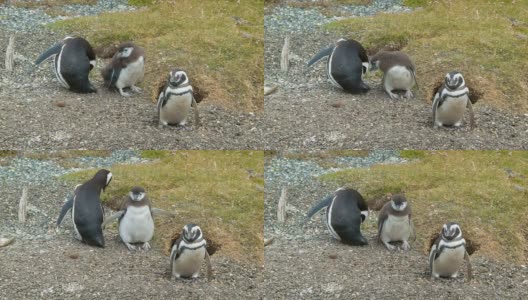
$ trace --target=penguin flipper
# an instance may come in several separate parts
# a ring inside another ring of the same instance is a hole
[[[74,195],[70,195],[67,199],[62,208],[56,223],[57,226],[60,226],[64,217],[68,211],[72,209],[73,205]]]
[[[437,252],[436,249],[432,249],[430,254],[429,261],[429,269],[431,276],[432,280],[434,278],[433,271],[433,266],[434,260],[436,256]],[[436,247],[435,244],[433,247],[437,248]]]
[[[60,53],[61,49],[64,44],[64,42],[59,42],[54,45],[41,54],[34,63],[36,67],[38,65],[47,59],[51,57]]]
[[[211,265],[209,253],[208,253],[206,249],[205,254],[205,261],[207,265],[207,269],[206,274],[207,281],[210,281],[212,277],[212,265]]]
[[[200,123],[199,114],[197,106],[197,103],[194,97],[194,95],[192,95],[192,99],[191,106],[193,107],[195,123],[197,127],[198,125],[199,127]]]
[[[309,67],[320,60],[324,57],[328,56],[331,54],[335,47],[335,45],[330,46],[330,47],[323,49],[313,57],[312,58],[307,64],[308,68]]]
[[[474,112],[472,107],[472,103],[469,99],[467,102],[467,106],[469,110],[470,124],[470,129],[474,129],[475,127],[475,121]]]
[[[323,208],[329,206],[334,197],[334,195],[332,195],[320,201],[311,208],[307,213],[307,215],[303,224],[310,220],[313,215]]]
[[[434,97],[433,100],[432,115],[433,120],[432,121],[433,127],[436,127],[436,113],[439,106],[440,100],[440,92],[437,92]]]
[[[467,267],[467,279],[469,282],[472,278],[472,267],[467,250],[466,249],[464,256],[465,261],[466,259]]]
[[[101,226],[103,229],[110,223],[116,220],[116,219],[120,219],[125,213],[125,210],[121,210],[123,211],[119,211],[111,216],[105,219]]]

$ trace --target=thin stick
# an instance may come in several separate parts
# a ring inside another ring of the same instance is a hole
[[[19,202],[19,206],[18,215],[19,223],[24,223],[26,222],[27,212],[27,187],[24,187],[22,193],[22,195]]]
[[[287,188],[283,187],[281,191],[281,195],[278,203],[277,216],[279,223],[284,223],[286,219],[286,213],[287,193]]]
[[[274,242],[274,237],[273,237],[269,239],[264,239],[264,246],[268,246],[268,245],[272,244],[273,240]]]
[[[289,51],[290,37],[288,36],[286,36],[284,40],[284,43],[281,54],[281,60],[280,65],[281,69],[283,72],[287,72],[289,68]]]
[[[6,50],[5,65],[5,69],[10,72],[13,71],[14,65],[14,47],[15,37],[14,35],[10,35],[8,45]]]
[[[205,260],[207,265],[207,269],[206,274],[207,281],[210,281],[212,277],[212,267],[209,254],[208,253],[206,249],[205,256]]]
[[[470,124],[470,128],[472,131],[475,127],[475,123],[474,112],[473,110],[471,100],[470,102],[469,100],[467,105],[469,109]]]
[[[264,86],[264,96],[266,96],[271,94],[277,91],[278,87],[277,85],[271,87],[267,86]]]

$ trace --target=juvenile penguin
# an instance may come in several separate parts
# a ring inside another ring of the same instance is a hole
[[[95,246],[104,247],[105,243],[101,225],[103,222],[104,211],[100,201],[100,193],[105,190],[112,178],[112,172],[101,168],[91,179],[84,183],[76,186],[74,193],[63,206],[57,221],[57,227],[61,224],[62,220],[67,212],[71,209],[73,225],[76,234],[76,238],[84,242],[89,245]]]
[[[314,214],[323,208],[327,208],[324,222],[331,234],[334,238],[341,241],[346,244],[358,246],[369,244],[361,232],[360,226],[368,216],[368,207],[363,197],[356,190],[348,188],[340,188],[334,192],[334,194],[322,200],[311,208],[307,214],[305,222],[309,220]]]
[[[327,75],[329,80],[333,85],[353,94],[365,93],[370,89],[363,81],[362,76],[368,71],[369,63],[367,52],[359,42],[352,40],[339,39],[334,45],[322,50],[311,59],[308,63],[308,67],[312,65],[324,57],[328,56],[327,65]]]
[[[152,238],[154,233],[154,227],[153,214],[150,203],[146,195],[145,190],[141,187],[133,187],[129,193],[123,210],[121,210],[110,217],[104,222],[102,227],[104,228],[107,224],[115,219],[119,219],[119,235],[124,243],[130,251],[137,250],[137,246],[135,245],[140,243],[143,250],[149,250],[150,246],[149,242]]]
[[[471,265],[469,261],[469,256],[465,247],[465,240],[462,236],[462,233],[459,224],[452,222],[443,225],[442,231],[432,246],[429,257],[429,269],[431,273],[431,278],[433,279],[441,277],[449,277],[453,278],[457,277],[459,270],[465,258],[468,262],[468,267],[467,265],[468,275],[467,273],[468,280],[471,279]]]
[[[54,59],[53,67],[56,77],[62,87],[78,93],[92,93],[97,91],[89,81],[89,72],[96,66],[96,56],[94,51],[88,41],[80,37],[66,37],[65,39],[51,47],[39,56],[35,62],[35,67],[50,57]]]
[[[399,51],[380,51],[370,59],[371,63],[371,70],[381,69],[384,73],[382,81],[382,85],[385,92],[394,100],[399,98],[399,95],[392,92],[395,90],[401,90],[405,91],[404,97],[408,99],[414,97],[414,96],[411,90],[416,83],[415,66],[407,54]]]
[[[188,224],[184,226],[181,236],[172,244],[170,268],[173,278],[196,278],[199,276],[200,268],[204,260],[209,258],[206,248],[206,241],[203,237],[202,232],[199,226],[194,224]]]
[[[443,84],[434,94],[432,109],[433,119],[433,125],[435,128],[443,126],[453,126],[457,127],[461,126],[466,106],[469,108],[470,118],[470,127],[474,128],[474,116],[472,108],[472,104],[469,98],[469,89],[466,87],[464,78],[460,72],[456,71],[453,71],[446,74]]]
[[[159,92],[157,104],[158,116],[160,126],[175,125],[183,126],[186,124],[189,111],[192,105],[194,109],[195,119],[195,123],[199,125],[199,116],[196,101],[193,95],[193,89],[189,81],[187,74],[183,70],[175,69],[170,72],[167,82]]]
[[[411,208],[405,196],[401,194],[397,194],[392,196],[390,201],[385,204],[380,211],[378,218],[378,240],[382,242],[389,250],[393,250],[397,247],[389,244],[390,242],[401,241],[403,250],[409,250],[410,248],[408,241],[412,231],[411,216]]]
[[[103,78],[106,86],[111,89],[117,89],[122,96],[128,97],[131,95],[123,91],[124,88],[129,88],[134,92],[141,92],[140,88],[135,86],[135,84],[143,79],[144,75],[144,66],[145,60],[143,48],[139,47],[131,42],[126,42],[119,45],[117,52],[113,55],[111,62],[100,72]]]

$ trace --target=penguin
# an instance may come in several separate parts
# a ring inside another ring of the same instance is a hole
[[[371,70],[381,69],[383,73],[382,86],[384,90],[393,101],[401,97],[393,92],[395,90],[401,90],[405,91],[404,97],[408,99],[412,98],[414,96],[411,90],[414,85],[417,84],[416,79],[416,67],[407,54],[399,51],[379,51],[377,54],[370,58],[371,64]]]
[[[175,69],[170,72],[167,81],[158,94],[157,106],[159,126],[176,125],[184,126],[187,121],[187,117],[191,106],[194,107],[195,124],[199,125],[199,118],[196,101],[193,94],[193,87],[190,85],[188,77],[185,71],[179,69]]]
[[[431,274],[431,278],[434,279],[441,277],[456,278],[459,270],[465,259],[468,263],[467,268],[467,277],[469,281],[471,278],[471,265],[469,261],[469,256],[466,250],[466,244],[465,240],[462,236],[462,232],[458,223],[450,222],[443,225],[442,231],[432,246],[429,255],[429,269]]]
[[[133,244],[141,243],[141,249],[146,251],[151,248],[149,242],[153,237],[155,225],[153,219],[153,212],[149,201],[146,195],[144,188],[136,186],[132,188],[128,195],[128,197],[123,210],[121,210],[105,220],[102,226],[104,228],[107,224],[116,219],[119,219],[119,234],[122,240],[129,250],[132,251],[137,250],[137,246]]]
[[[209,260],[209,256],[206,247],[206,241],[203,237],[202,232],[199,226],[195,224],[188,224],[183,227],[183,230],[179,238],[172,244],[171,249],[170,263],[171,273],[173,278],[197,278],[199,275],[200,269],[204,259]]]
[[[55,75],[61,86],[74,92],[81,93],[93,93],[97,92],[96,88],[89,82],[89,74],[96,64],[96,56],[94,51],[88,41],[80,37],[67,37],[47,50],[38,57],[34,64],[35,67],[52,56],[54,60],[53,64]]]
[[[433,125],[435,129],[442,126],[453,126],[457,127],[461,126],[466,106],[469,108],[470,118],[470,127],[474,129],[474,116],[471,102],[469,96],[469,89],[466,87],[463,75],[457,71],[453,71],[446,74],[443,84],[434,93],[432,109],[433,119]]]
[[[119,45],[118,50],[114,55],[109,64],[100,72],[105,82],[105,86],[111,89],[117,89],[122,96],[128,97],[131,95],[122,90],[129,87],[133,92],[141,92],[140,88],[135,86],[135,84],[143,79],[144,75],[144,65],[145,61],[144,50],[131,42],[126,42]]]
[[[327,75],[330,82],[335,86],[353,94],[358,94],[365,93],[371,89],[363,82],[362,77],[369,69],[369,60],[366,51],[360,43],[352,39],[339,39],[334,45],[322,50],[311,59],[307,65],[309,67],[324,57],[328,56],[327,65]]]
[[[403,194],[398,194],[391,196],[391,200],[382,207],[378,216],[378,241],[382,242],[387,248],[389,250],[393,250],[397,248],[388,242],[401,241],[403,250],[409,250],[410,248],[408,241],[412,231],[411,214],[411,208],[407,200]]]
[[[57,227],[61,224],[63,219],[67,212],[71,210],[73,225],[75,232],[76,238],[92,246],[104,247],[105,243],[101,225],[103,222],[104,211],[100,201],[100,194],[109,184],[112,179],[112,173],[106,169],[101,169],[89,180],[83,184],[77,185],[72,196],[70,196],[62,208],[59,216],[57,220]]]
[[[323,208],[327,208],[324,222],[333,237],[338,240],[346,244],[357,246],[368,245],[366,238],[361,234],[360,226],[368,216],[368,207],[364,199],[358,191],[348,188],[339,188],[334,194],[322,200],[311,208],[308,212],[305,221],[306,222],[317,212]]]

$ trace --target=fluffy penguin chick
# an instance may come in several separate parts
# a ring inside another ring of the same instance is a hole
[[[171,272],[173,278],[197,278],[199,275],[201,265],[208,254],[206,248],[206,241],[203,237],[202,232],[199,226],[194,224],[188,224],[184,226],[182,233],[178,239],[173,243],[171,252],[170,263]]]
[[[416,83],[415,66],[407,54],[399,51],[394,51],[390,52],[386,51],[380,51],[370,59],[372,67],[371,70],[381,69],[384,73],[382,81],[382,85],[385,92],[394,100],[400,97],[392,91],[396,90],[402,90],[406,92],[404,97],[408,99],[414,97],[414,96],[411,90]]]
[[[154,224],[151,206],[147,197],[145,191],[142,187],[135,187],[129,192],[129,196],[121,216],[119,219],[119,235],[130,251],[138,249],[134,244],[141,243],[142,250],[149,250],[150,246],[149,242],[152,238],[154,233]]]
[[[390,201],[385,204],[380,211],[378,218],[378,239],[390,250],[396,249],[396,247],[388,243],[392,242],[401,241],[403,250],[409,250],[410,248],[408,241],[412,231],[411,220],[411,209],[404,195],[398,194],[392,196]]]
[[[112,89],[117,89],[122,96],[128,97],[131,95],[123,91],[124,88],[130,87],[133,92],[141,92],[140,88],[135,86],[135,84],[142,80],[144,76],[144,65],[145,59],[144,54],[144,50],[131,42],[127,42],[120,45],[117,52],[114,55],[111,61],[101,72],[101,74],[105,82],[105,86]]]

